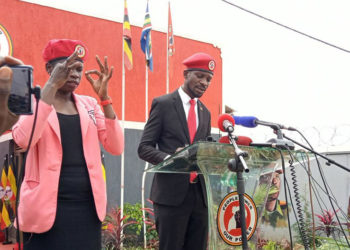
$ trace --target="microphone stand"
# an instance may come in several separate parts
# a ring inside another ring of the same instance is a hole
[[[245,161],[243,158],[248,156],[247,152],[241,150],[237,145],[233,137],[229,131],[229,138],[231,143],[235,149],[235,151],[236,155],[234,159],[233,158],[229,160],[228,165],[229,170],[233,172],[236,172],[237,176],[237,190],[239,198],[240,218],[241,225],[242,245],[242,249],[247,250],[248,248],[248,243],[246,231],[246,227],[245,204],[244,199],[245,189],[243,175],[243,169],[246,173],[250,171],[249,170]]]
[[[280,125],[276,124],[269,124],[268,126],[272,128],[277,136],[277,139],[274,138],[269,140],[268,142],[271,143],[272,146],[276,148],[280,148],[285,149],[287,146],[290,150],[294,150],[294,144],[290,141],[284,140],[284,134],[282,133]]]
[[[302,144],[290,138],[283,134],[284,137],[289,140],[305,149],[318,156],[319,156],[327,161],[326,164],[326,165],[331,166],[329,165],[333,164],[339,167],[348,172],[350,172],[350,169],[342,165],[327,157],[317,152],[310,148],[309,148]]]

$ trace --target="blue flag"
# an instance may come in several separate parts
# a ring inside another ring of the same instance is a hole
[[[148,5],[148,1],[146,10],[145,19],[142,31],[140,43],[141,43],[141,48],[144,53],[145,53],[145,57],[147,65],[152,72],[153,70],[153,63],[152,50],[151,33],[152,27],[151,22]]]

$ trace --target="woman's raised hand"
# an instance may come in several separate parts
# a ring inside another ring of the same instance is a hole
[[[100,71],[96,70],[90,70],[85,72],[85,75],[87,79],[90,83],[94,90],[97,95],[99,96],[100,100],[105,100],[109,98],[108,93],[108,82],[109,80],[112,76],[114,68],[113,66],[109,69],[107,61],[107,56],[104,57],[104,66],[101,62],[98,56],[96,54],[96,59],[98,64],[100,68]],[[97,75],[98,79],[93,79],[91,75]]]
[[[81,62],[76,60],[79,59],[78,52],[76,51],[68,57],[65,61],[61,63],[57,63],[53,69],[50,74],[50,78],[48,82],[49,82],[54,85],[57,89],[61,88],[66,82],[68,79],[70,70],[77,65],[81,64]]]

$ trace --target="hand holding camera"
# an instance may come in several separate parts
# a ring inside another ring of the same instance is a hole
[[[0,78],[1,83],[0,86],[0,93],[1,95],[5,95],[9,94],[11,90],[12,80],[12,70],[7,66],[23,65],[23,62],[20,60],[10,56],[4,56],[6,57],[0,56],[0,73],[1,71]],[[3,100],[4,99],[0,100],[3,101]],[[3,65],[8,65],[6,66]]]
[[[19,117],[9,110],[8,102],[11,91],[12,82],[15,75],[13,71],[9,66],[22,65],[22,61],[16,58],[9,56],[4,57],[0,56],[0,135],[7,130],[11,128],[14,123],[16,123]],[[3,66],[7,64],[8,66]]]

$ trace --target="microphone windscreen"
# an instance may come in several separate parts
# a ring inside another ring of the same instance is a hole
[[[219,139],[219,143],[231,144],[230,143],[230,141],[228,136],[224,136]]]
[[[252,128],[257,126],[258,125],[254,122],[259,119],[255,118],[257,117],[251,116],[234,116],[234,120],[235,120],[237,125],[240,125],[246,127]]]
[[[223,123],[225,120],[229,121],[232,125],[233,126],[235,125],[235,121],[233,117],[231,115],[227,114],[221,114],[218,119],[218,126],[221,131],[226,132],[225,127],[224,129]]]
[[[248,137],[244,136],[238,136],[237,141],[236,139],[236,143],[237,145],[246,146],[250,146],[251,142],[252,144],[252,139]]]

